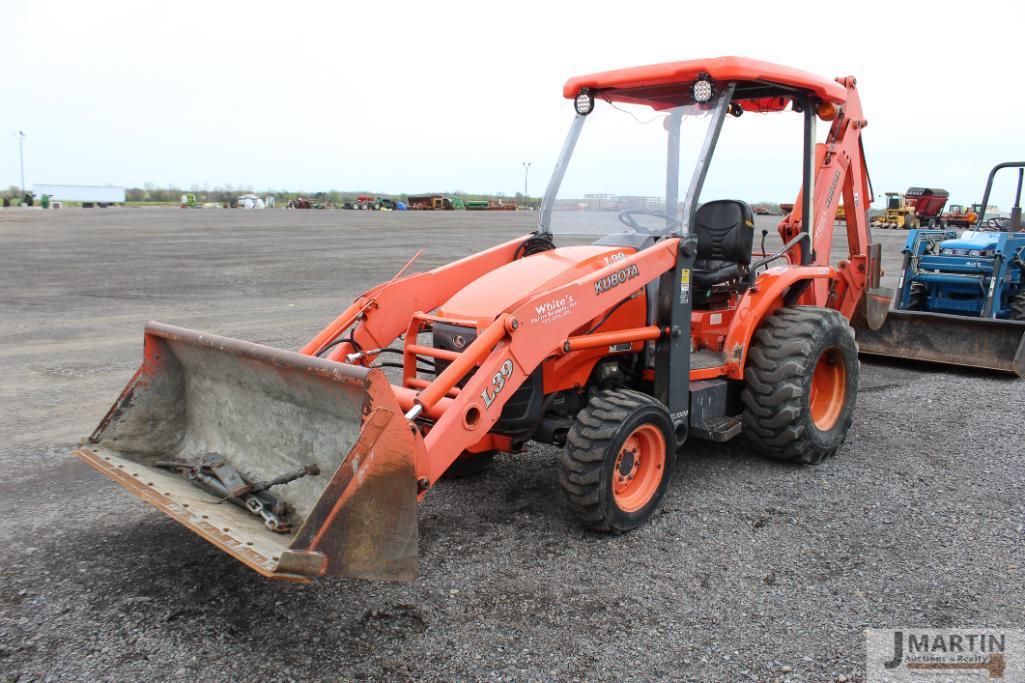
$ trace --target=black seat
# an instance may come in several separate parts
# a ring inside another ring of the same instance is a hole
[[[736,200],[716,200],[701,205],[697,212],[694,232],[698,239],[698,252],[693,268],[693,278],[696,291],[700,294],[738,289],[742,287],[751,259],[754,230],[753,216],[750,207],[744,202]]]

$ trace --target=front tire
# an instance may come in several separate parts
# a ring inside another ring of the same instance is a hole
[[[852,424],[859,379],[858,353],[853,331],[845,318],[835,310],[810,306],[793,306],[779,309],[765,320],[754,336],[745,371],[745,387],[742,393],[744,430],[747,438],[759,453],[773,459],[804,465],[816,464],[837,452]]]
[[[623,533],[643,525],[658,507],[666,492],[675,460],[675,438],[672,423],[664,405],[644,393],[621,389],[598,392],[578,415],[568,434],[560,471],[560,482],[573,512],[584,526],[604,532]]]
[[[1016,321],[1025,321],[1025,288],[1015,294],[1011,299],[1010,304],[1010,308],[1009,319]]]
[[[928,296],[928,288],[924,283],[918,282],[913,282],[910,287],[908,299],[908,304],[906,310],[924,310]]]

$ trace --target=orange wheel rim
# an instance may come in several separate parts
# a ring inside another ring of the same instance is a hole
[[[846,393],[846,366],[842,355],[837,348],[831,348],[824,351],[819,358],[814,369],[810,394],[809,405],[813,423],[820,431],[828,431],[835,426],[844,408]]]
[[[646,424],[636,428],[625,440],[617,456],[612,474],[612,488],[614,500],[618,508],[626,512],[633,512],[642,508],[653,498],[664,476],[666,459],[666,440],[661,430],[654,425]]]

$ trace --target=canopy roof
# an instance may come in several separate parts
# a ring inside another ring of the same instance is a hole
[[[739,57],[719,57],[666,63],[607,71],[571,78],[564,84],[563,95],[572,100],[584,87],[594,91],[599,97],[614,101],[648,105],[656,109],[664,109],[691,102],[690,85],[704,72],[718,83],[737,82],[733,101],[741,103],[745,109],[782,110],[793,96],[799,93],[812,95],[824,102],[842,105],[846,99],[846,88],[836,81],[785,66]]]

